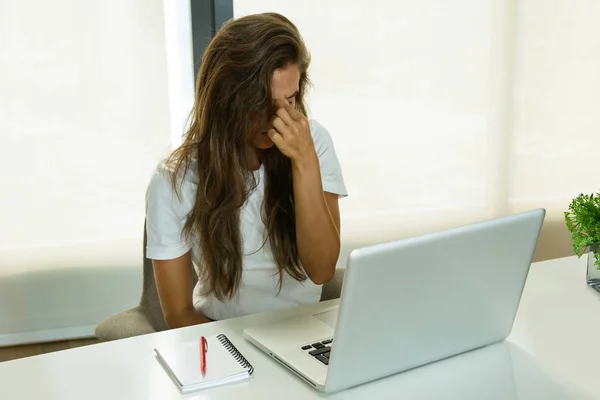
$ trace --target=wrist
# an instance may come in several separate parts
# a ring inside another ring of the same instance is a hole
[[[319,161],[317,153],[314,150],[302,156],[292,159],[292,169],[302,170],[319,169],[320,167]]]

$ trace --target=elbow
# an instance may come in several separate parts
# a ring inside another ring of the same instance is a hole
[[[168,329],[174,329],[184,327],[190,324],[186,322],[189,320],[189,315],[194,312],[191,310],[186,309],[177,311],[173,310],[163,310],[164,319]]]
[[[201,313],[196,311],[193,307],[176,311],[172,312],[163,312],[165,321],[169,329],[172,329],[201,324],[210,322],[212,321]]]
[[[311,278],[311,280],[314,284],[319,285],[323,285],[330,281],[333,278],[334,274],[331,274],[330,276],[322,278],[321,277],[317,278]]]
[[[326,268],[322,268],[318,273],[314,273],[309,275],[309,279],[316,285],[322,285],[330,281],[334,277],[336,269],[336,262],[328,264]]]
[[[166,312],[164,314],[164,319],[168,329],[174,329],[182,327],[181,320],[181,319],[178,314],[174,313]]]
[[[334,277],[338,260],[339,259],[340,249],[339,245],[337,246],[332,246],[328,249],[329,251],[322,253],[312,253],[305,261],[305,270],[307,273],[309,279],[315,284],[322,285],[330,281]]]

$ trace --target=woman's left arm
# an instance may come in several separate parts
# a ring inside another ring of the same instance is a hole
[[[323,191],[318,157],[315,152],[314,157],[310,157],[304,161],[292,161],[292,170],[294,193],[296,225],[296,238],[299,255],[306,272],[310,279],[317,284],[322,284],[328,281],[333,277],[340,250],[340,218],[338,202],[338,195]]]
[[[322,182],[319,158],[317,154],[307,118],[286,103],[278,109],[277,114],[273,121],[273,128],[268,133],[270,138],[284,155],[291,159],[296,225],[296,238],[299,255],[308,277],[316,284],[322,284],[328,281],[334,276],[336,264],[340,253],[340,217],[337,194],[324,192]]]

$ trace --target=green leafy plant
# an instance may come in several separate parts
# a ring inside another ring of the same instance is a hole
[[[569,207],[569,211],[564,213],[566,224],[572,235],[573,248],[577,256],[580,257],[591,250],[596,257],[595,265],[600,270],[600,193],[588,195],[582,194],[573,199]]]

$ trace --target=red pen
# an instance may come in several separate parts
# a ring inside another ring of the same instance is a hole
[[[201,335],[200,344],[200,348],[201,366],[201,370],[203,377],[206,373],[207,365],[207,359],[206,355],[208,347],[207,341],[205,337]]]

